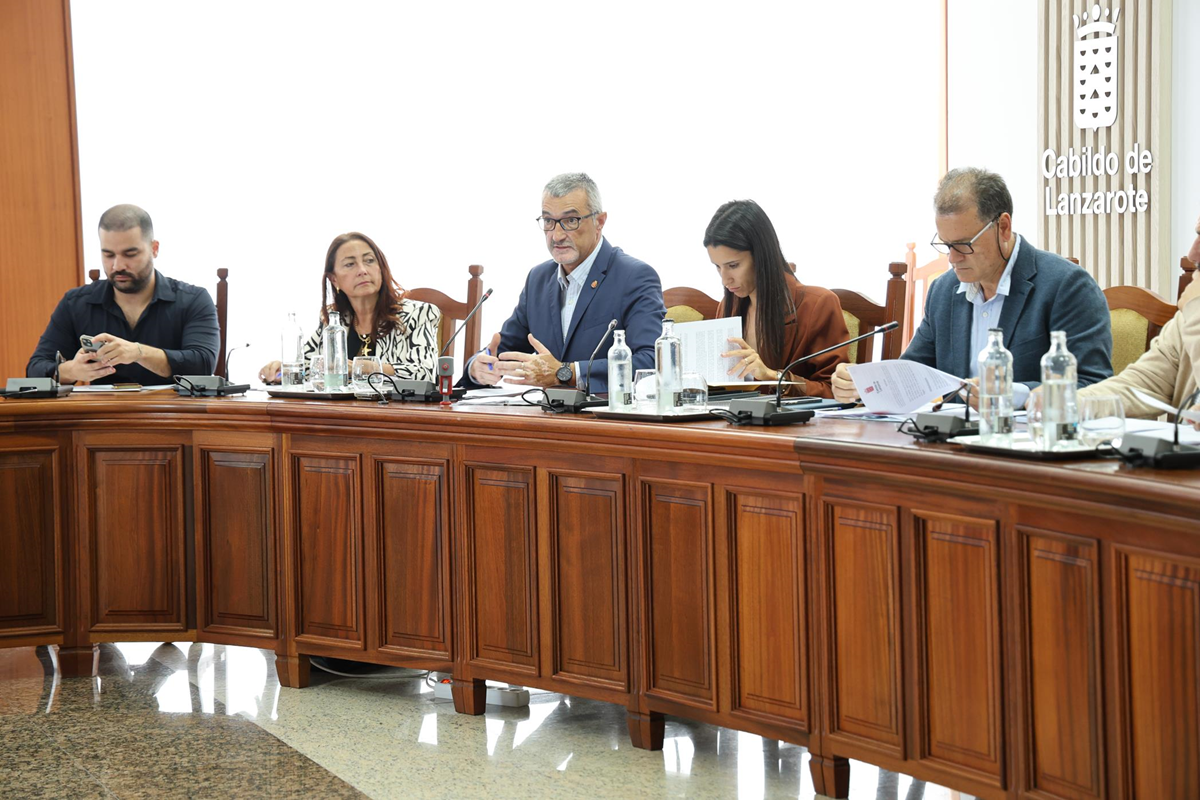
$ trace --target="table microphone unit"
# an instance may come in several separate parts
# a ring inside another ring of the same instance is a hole
[[[178,395],[192,397],[218,397],[244,393],[250,389],[249,384],[231,384],[223,377],[216,375],[176,375],[171,377]]]
[[[913,431],[913,435],[923,439],[927,442],[945,442],[954,437],[980,434],[978,423],[972,424],[969,399],[972,383],[965,381],[951,397],[965,392],[963,415],[959,415],[955,412],[940,412],[941,404],[935,405],[934,410],[917,414],[914,423],[919,434]]]
[[[387,393],[382,393],[385,399],[421,402],[440,402],[446,405],[453,394],[452,380],[448,391],[442,391],[442,385],[447,377],[452,379],[454,368],[454,357],[445,355],[447,350],[484,303],[492,295],[493,290],[489,288],[466,316],[460,325],[446,341],[439,355],[436,370],[438,381],[437,385],[430,381],[391,378],[387,381],[392,387]]]
[[[579,413],[591,407],[605,404],[607,401],[594,397],[589,393],[590,385],[591,367],[600,348],[618,324],[618,319],[612,319],[592,353],[588,362],[585,376],[577,376],[577,384],[583,379],[583,386],[582,390],[576,387],[553,387],[545,390],[548,406],[545,410],[549,411],[568,410],[575,413]]]
[[[1148,434],[1128,433],[1123,435],[1118,450],[1126,461],[1135,464],[1167,469],[1179,469],[1200,467],[1200,447],[1179,443],[1179,432],[1183,412],[1196,403],[1200,396],[1200,388],[1183,400],[1175,415],[1174,440],[1168,441]]]
[[[74,387],[70,385],[60,385],[51,377],[33,378],[26,377],[22,378],[9,378],[3,391],[0,391],[0,397],[25,398],[25,399],[62,397],[70,394]]]
[[[782,398],[783,379],[791,369],[813,358],[833,351],[867,338],[894,330],[898,327],[898,322],[892,321],[880,326],[872,331],[852,338],[846,341],[801,357],[792,362],[780,371],[774,396],[735,399],[730,402],[728,413],[730,424],[746,424],[772,426],[806,422],[814,416],[814,411],[807,409],[789,409],[784,406]]]

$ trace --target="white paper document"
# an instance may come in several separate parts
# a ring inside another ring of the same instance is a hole
[[[907,414],[938,397],[951,394],[962,386],[963,380],[957,377],[917,362],[904,360],[886,360],[848,366],[850,375],[861,398],[868,411],[879,414]]]
[[[1129,419],[1126,423],[1125,433],[1130,434],[1134,433],[1150,436],[1168,441],[1174,441],[1176,427],[1173,423],[1155,420]],[[1179,427],[1179,440],[1180,444],[1200,445],[1200,433],[1189,424],[1184,424]]]
[[[107,385],[100,384],[96,385],[83,385],[74,387],[73,392],[94,393],[116,393],[157,391],[171,389],[175,389],[174,385],[153,385],[149,386],[121,384]]]
[[[738,377],[727,374],[738,362],[737,358],[721,358],[720,354],[738,348],[729,342],[730,338],[742,336],[741,317],[727,317],[677,324],[674,329],[681,343],[682,372],[695,372],[700,374],[710,386],[736,381]]]
[[[520,395],[534,387],[527,385],[510,384],[503,382],[497,385],[468,390],[457,403],[471,405],[494,405],[525,404]]]
[[[1136,388],[1131,387],[1134,394],[1145,403],[1155,408],[1170,414],[1175,415],[1179,410],[1162,401]],[[1182,419],[1194,422],[1200,422],[1200,413],[1194,411],[1186,410],[1181,414]]]

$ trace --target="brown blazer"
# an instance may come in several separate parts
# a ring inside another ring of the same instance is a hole
[[[786,278],[795,310],[785,321],[785,358],[779,363],[766,363],[771,369],[778,370],[798,358],[846,340],[849,336],[838,297],[827,289],[802,284],[791,275]],[[790,374],[789,379],[799,378],[805,381],[803,394],[832,398],[831,378],[838,364],[849,361],[849,347],[843,347],[799,365]],[[716,316],[727,316],[723,299]],[[801,387],[790,386],[788,394],[799,394]],[[755,324],[753,320],[746,320],[744,326]]]

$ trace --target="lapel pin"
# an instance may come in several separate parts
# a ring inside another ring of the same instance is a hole
[[[591,288],[595,289],[598,285],[598,281],[594,280],[591,284]]]

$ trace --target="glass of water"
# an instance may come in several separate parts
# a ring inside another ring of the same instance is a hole
[[[309,378],[308,382],[312,390],[318,392],[323,392],[325,388],[325,362],[322,354],[318,353],[313,355],[309,363]]]
[[[705,409],[707,405],[708,389],[706,381],[700,373],[692,372],[684,372],[682,376],[681,399],[681,406],[692,411]]]
[[[658,383],[657,374],[654,369],[645,369],[634,372],[634,405],[639,413],[657,413],[657,401]]]
[[[304,383],[304,366],[302,362],[284,363],[281,366],[281,386],[285,388],[302,388]]]
[[[1080,409],[1080,422],[1078,426],[1078,437],[1086,447],[1094,448],[1102,444],[1108,443],[1115,447],[1119,446],[1125,430],[1125,417],[1122,400],[1117,395],[1096,395],[1079,399]]]
[[[1043,392],[1037,391],[1029,395],[1026,405],[1026,420],[1029,433],[1035,449],[1042,449],[1043,443]]]
[[[382,365],[380,359],[375,356],[358,356],[353,359],[352,366],[352,385],[356,396],[360,398],[372,398],[378,395],[372,387],[369,378],[373,374],[382,372]],[[376,384],[381,380],[377,379]]]

